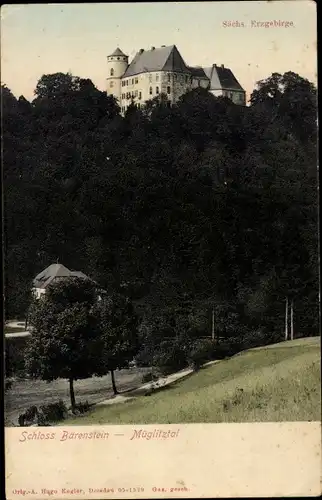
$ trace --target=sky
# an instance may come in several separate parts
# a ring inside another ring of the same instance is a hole
[[[258,81],[267,78],[274,72],[282,73],[292,71],[316,83],[317,79],[317,50],[316,6],[313,0],[291,0],[287,1],[260,1],[123,3],[44,4],[4,5],[1,9],[1,82],[7,85],[16,97],[23,95],[29,100],[33,99],[36,84],[42,75],[58,72],[70,72],[75,76],[90,78],[100,90],[106,90],[107,65],[106,58],[118,46],[132,59],[138,50],[175,44],[187,65],[211,66],[223,64],[231,69],[249,96]],[[269,21],[281,21],[292,23],[292,26],[266,27],[253,25]],[[236,26],[228,26],[234,22]]]

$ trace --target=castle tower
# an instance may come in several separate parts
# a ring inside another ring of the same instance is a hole
[[[107,94],[113,95],[114,97],[118,99],[119,105],[121,104],[121,79],[126,70],[128,66],[128,56],[123,53],[118,47],[111,55],[107,56],[107,66],[108,70],[107,83]]]

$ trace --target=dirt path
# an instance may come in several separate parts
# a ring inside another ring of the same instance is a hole
[[[5,397],[5,425],[17,425],[19,415],[32,405],[38,406],[59,401],[61,398],[68,406],[70,405],[69,392],[69,388],[67,380],[60,379],[50,383],[38,381],[25,380],[15,380],[12,387],[7,393]],[[95,377],[75,382],[75,394],[77,402],[97,403],[107,399],[113,395],[110,375],[99,378]],[[115,372],[115,376],[117,387],[120,392],[135,388],[142,383],[142,376],[149,370],[145,368],[140,369],[132,368]]]

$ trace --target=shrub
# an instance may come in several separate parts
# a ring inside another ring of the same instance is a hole
[[[264,345],[266,345],[270,343],[274,343],[274,340],[277,341],[277,339],[275,340],[273,335],[267,335],[264,331],[258,330],[252,330],[245,333],[242,340],[243,348],[244,350],[249,349],[254,347],[258,347]]]
[[[91,405],[87,401],[83,403],[81,402],[77,404],[76,404],[75,408],[80,414],[87,413],[85,412],[89,411]]]
[[[12,388],[13,384],[13,380],[11,379],[6,379],[5,382],[5,392],[9,391]]]
[[[151,349],[147,346],[143,346],[139,353],[138,354],[135,358],[135,360],[136,366],[141,367],[150,367],[152,363],[152,356]]]
[[[142,383],[146,383],[150,382],[155,381],[159,378],[157,373],[147,372],[149,373],[145,373],[142,377]]]
[[[47,405],[40,406],[39,417],[38,421],[39,419],[42,423],[49,422],[54,422],[59,421],[64,419],[67,413],[67,408],[65,404],[62,400],[61,400],[56,403],[52,403]]]
[[[213,359],[214,354],[215,350],[215,346],[213,341],[209,339],[201,339],[196,341],[192,344],[191,349],[188,355],[188,359],[190,364],[192,365],[195,370],[199,369],[204,363]]]
[[[224,339],[218,344],[215,347],[213,355],[213,359],[223,359],[234,355],[243,350],[243,342],[241,338],[239,337],[226,337],[228,338]]]
[[[27,409],[23,414],[20,414],[18,420],[19,426],[26,426],[33,424],[36,420],[38,415],[38,411],[37,406],[33,405]]]
[[[187,366],[188,362],[187,357],[187,345],[181,342],[179,338],[177,339],[173,339],[173,341],[165,341],[161,342],[154,357],[154,363],[159,369],[162,374],[166,375],[182,369]]]

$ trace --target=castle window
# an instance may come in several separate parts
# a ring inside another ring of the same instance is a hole
[[[142,94],[140,90],[139,95],[139,99],[141,99],[142,98]]]
[[[134,79],[132,77],[132,86],[134,83]]]
[[[171,88],[169,85],[167,88],[167,94],[170,94],[171,92]]]
[[[151,84],[152,80],[152,74],[149,74],[149,81]]]
[[[171,82],[171,75],[169,72],[167,76],[168,76],[168,82]]]
[[[160,75],[156,74],[156,82],[160,81],[159,80],[159,76]]]
[[[120,57],[117,57],[117,60],[120,60]]]
[[[189,78],[187,74],[185,77],[185,82],[188,83],[188,80]]]
[[[159,88],[157,85],[156,89],[156,93],[158,96],[159,92]]]
[[[135,97],[139,96],[138,95],[138,91],[136,89],[135,93]]]
[[[138,78],[135,78],[135,84],[138,84]]]
[[[110,71],[110,76],[114,76],[114,70],[113,67]]]
[[[150,95],[152,95],[153,91],[152,92],[152,87],[150,87],[149,92]]]
[[[110,87],[111,89],[114,85],[114,83],[112,80],[110,83]]]

